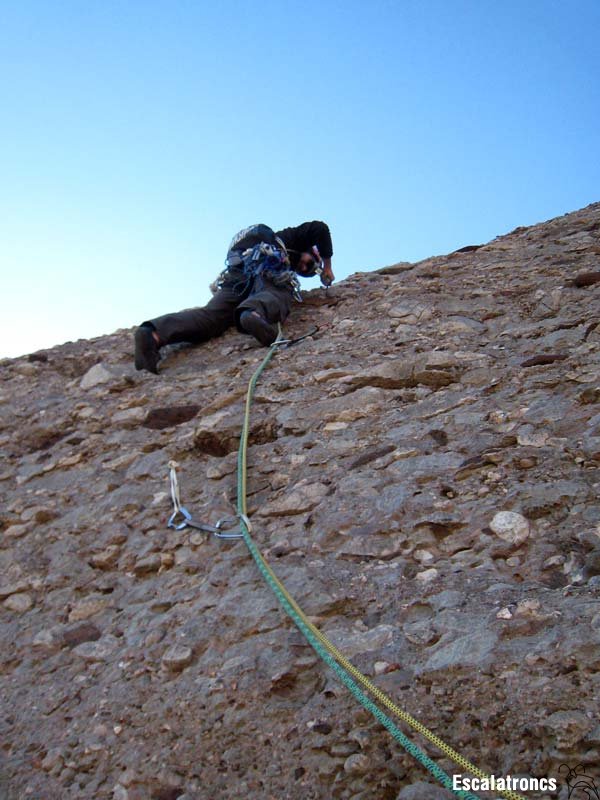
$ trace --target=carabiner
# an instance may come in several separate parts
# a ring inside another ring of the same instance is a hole
[[[167,527],[177,530],[182,530],[188,526],[192,519],[192,517],[185,507],[179,505],[179,508],[175,510],[169,519],[167,525]],[[183,521],[178,524],[175,523],[175,520],[178,514],[180,514],[184,517]]]

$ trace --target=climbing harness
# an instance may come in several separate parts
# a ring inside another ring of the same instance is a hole
[[[297,272],[292,268],[289,254],[298,252],[287,248],[282,239],[276,235],[272,229],[263,224],[255,224],[237,233],[230,243],[225,262],[225,268],[211,286],[211,291],[227,287],[244,292],[253,286],[255,291],[260,291],[263,286],[265,275],[273,285],[289,288],[295,300],[302,303],[301,287]],[[310,268],[304,277],[320,276],[327,295],[330,283],[323,280],[324,263],[317,246],[313,244]]]
[[[253,286],[255,291],[260,291],[264,284],[265,276],[275,286],[289,288],[295,300],[302,303],[301,287],[298,277],[294,270],[290,268],[285,251],[265,243],[261,243],[255,247],[241,253],[230,254],[226,262],[226,267],[220,274],[215,282],[215,288],[232,288],[239,291],[244,292]]]
[[[217,280],[216,284],[218,288],[229,285],[234,275],[234,285],[245,289],[253,285],[256,292],[261,290],[265,276],[276,286],[284,286],[290,289],[297,302],[302,302],[299,279],[291,266],[288,252],[284,243],[271,228],[263,224],[257,224],[244,229],[235,235],[230,243],[225,263],[226,267]]]
[[[241,256],[243,263],[244,274],[253,279],[256,287],[260,288],[265,276],[276,286],[285,286],[291,289],[294,297],[298,302],[302,302],[299,280],[295,272],[290,267],[288,254],[283,243],[278,240],[278,245],[273,245],[265,242],[261,242],[243,252]]]
[[[360,683],[378,702],[434,745],[455,764],[480,779],[490,781],[490,776],[452,748],[425,726],[397,705],[366,676],[352,664],[334,644],[308,618],[278,578],[255,543],[251,535],[251,527],[247,514],[247,455],[251,404],[258,379],[279,347],[288,347],[312,334],[285,341],[279,324],[279,335],[251,377],[248,386],[237,464],[237,516],[240,529],[233,538],[242,538],[263,577],[278,599],[280,603],[313,648],[364,708],[368,710],[390,733],[397,742],[420,763],[445,787],[464,800],[481,800],[478,796],[466,791],[454,789],[451,777],[417,745],[400,730],[395,723],[361,688]],[[185,516],[183,526],[192,524],[191,515],[181,506],[174,464],[170,461],[172,498],[175,510],[169,521],[170,527],[178,512]],[[511,790],[495,791],[508,800],[526,800],[523,796]],[[213,526],[204,526],[204,530],[215,532]],[[201,527],[196,523],[191,527]]]

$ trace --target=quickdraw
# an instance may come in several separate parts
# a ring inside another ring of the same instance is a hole
[[[291,339],[284,339],[278,338],[270,347],[290,347],[307,338],[316,334],[319,330],[319,326],[315,326],[312,330],[301,336]]]
[[[238,514],[221,518],[216,522],[214,526],[207,523],[201,523],[194,520],[190,512],[185,507],[181,505],[179,484],[176,471],[179,465],[174,461],[169,461],[171,495],[174,509],[168,521],[167,526],[178,531],[190,527],[213,534],[217,537],[223,539],[236,539],[243,538],[242,530],[234,530],[227,527],[230,523],[234,523],[242,519],[250,531],[252,527],[247,516]],[[180,516],[182,521],[177,521]]]

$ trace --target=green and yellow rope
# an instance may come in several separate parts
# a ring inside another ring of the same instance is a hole
[[[483,780],[490,780],[490,776],[451,747],[419,721],[397,705],[366,676],[352,664],[334,644],[308,618],[278,578],[254,542],[245,520],[247,516],[247,455],[251,405],[257,381],[275,353],[281,334],[281,327],[278,338],[250,379],[247,392],[244,417],[238,457],[237,507],[243,539],[263,576],[285,610],[317,653],[332,669],[357,700],[388,730],[399,744],[417,760],[443,785],[465,800],[480,800],[477,796],[467,792],[453,789],[451,778],[398,728],[394,722],[361,690],[359,683],[384,707],[434,745],[455,764],[467,772]],[[526,800],[523,796],[511,790],[495,791],[509,800]]]

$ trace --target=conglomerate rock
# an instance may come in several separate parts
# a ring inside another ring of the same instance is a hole
[[[260,381],[252,414],[248,498],[255,538],[295,599],[343,652],[397,702],[489,773],[557,777],[561,763],[598,771],[600,664],[600,383],[600,203],[580,211],[446,256],[354,275],[330,289],[309,291],[287,321],[286,334],[299,336],[317,322],[318,334],[275,356]],[[237,445],[247,380],[266,351],[235,331],[200,347],[170,349],[157,376],[134,371],[130,330],[0,362],[1,527],[0,574],[2,743],[0,788],[7,800],[279,798],[364,800],[448,796],[348,694],[284,615],[241,541],[222,541],[194,529],[170,530],[169,460],[179,462],[182,499],[198,519],[213,523],[235,511]],[[439,762],[450,773],[459,771],[443,756]]]

